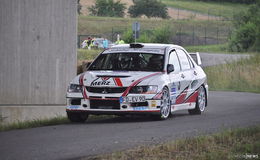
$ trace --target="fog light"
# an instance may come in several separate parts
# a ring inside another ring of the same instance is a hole
[[[123,105],[122,108],[125,109],[128,107],[125,105]]]
[[[85,104],[82,105],[84,106],[82,107],[87,108],[87,105]]]

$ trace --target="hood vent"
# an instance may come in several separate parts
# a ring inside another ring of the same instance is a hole
[[[123,75],[96,75],[96,77],[105,77],[118,78],[126,78],[131,76]]]

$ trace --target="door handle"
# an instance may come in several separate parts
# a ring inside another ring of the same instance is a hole
[[[183,74],[181,74],[181,78],[185,78],[185,75]]]

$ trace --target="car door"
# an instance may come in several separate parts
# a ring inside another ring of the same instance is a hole
[[[172,50],[169,54],[169,57],[168,64],[172,64],[174,67],[174,71],[170,73],[169,74],[170,84],[167,86],[169,86],[171,102],[172,105],[176,104],[176,100],[180,93],[181,89],[181,82],[182,80],[180,72],[181,70],[179,60],[175,51],[176,50]]]
[[[181,77],[180,86],[181,84],[179,96],[177,98],[176,103],[179,104],[184,103],[187,97],[193,92],[191,88],[191,83],[193,80],[193,76],[190,63],[187,55],[185,51],[181,49],[176,49],[176,51],[180,64],[180,71],[179,73]]]

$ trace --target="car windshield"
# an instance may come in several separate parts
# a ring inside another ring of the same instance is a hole
[[[92,64],[89,68],[89,70],[104,70],[123,71],[149,71],[154,72],[163,71],[163,67],[164,55],[159,54],[143,53],[111,53],[107,54],[101,54]]]

